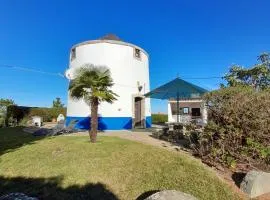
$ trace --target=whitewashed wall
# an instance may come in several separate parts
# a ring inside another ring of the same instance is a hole
[[[99,108],[99,115],[103,117],[132,117],[132,95],[139,93],[137,85],[138,80],[143,87],[141,94],[149,92],[149,62],[147,53],[141,48],[122,42],[114,41],[98,40],[87,43],[76,45],[76,58],[70,62],[70,68],[67,73],[72,77],[74,69],[81,67],[82,65],[86,63],[105,66],[110,69],[113,80],[115,84],[112,88],[113,91],[119,95],[118,100],[112,104],[102,103]],[[67,116],[78,117],[87,117],[90,113],[89,107],[82,101],[76,101],[68,97]],[[151,116],[150,103],[150,99],[147,98],[145,104],[145,116]],[[141,49],[141,61],[134,57],[134,47]]]

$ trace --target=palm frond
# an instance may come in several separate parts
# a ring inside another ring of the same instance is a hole
[[[75,79],[71,81],[69,86],[70,96],[76,99],[80,99],[84,98],[85,100],[89,102],[94,98],[98,98],[99,102],[104,101],[111,103],[116,100],[118,95],[116,94],[111,90],[109,88],[113,86],[113,79],[111,78],[111,74],[109,69],[107,67],[103,66],[96,66],[92,64],[86,64],[75,70]]]

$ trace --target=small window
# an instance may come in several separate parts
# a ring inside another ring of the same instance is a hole
[[[134,56],[139,59],[141,59],[141,50],[136,48],[134,50]]]
[[[71,61],[75,59],[76,57],[76,48],[72,48],[71,53]]]
[[[180,109],[180,114],[189,114],[189,107],[183,107],[181,108]]]
[[[200,110],[200,108],[192,108],[191,110],[192,116],[197,116],[197,117],[201,115]]]

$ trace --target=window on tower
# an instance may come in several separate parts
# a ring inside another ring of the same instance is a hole
[[[140,59],[141,59],[141,50],[137,48],[134,49],[134,54],[135,58]]]
[[[76,48],[72,48],[71,53],[71,61],[75,59],[76,57]]]

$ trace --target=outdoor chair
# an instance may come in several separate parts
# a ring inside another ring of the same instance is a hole
[[[65,122],[66,121],[63,120],[59,121],[57,125],[51,129],[50,130],[50,135],[57,135],[66,134],[73,133],[77,131],[75,128],[76,122],[77,124],[78,120],[71,120],[71,121],[67,127],[65,127]]]
[[[174,130],[174,125],[170,124],[169,123],[169,127],[168,134],[173,134]]]
[[[61,130],[62,132],[65,128],[65,122],[66,121],[62,120],[60,121],[59,121],[57,125],[50,130],[52,131],[51,135],[57,135],[61,134]]]
[[[61,133],[66,134],[77,132],[76,128],[75,130],[76,123],[77,125],[78,120],[71,120],[71,121],[68,126],[64,128],[61,132]]]

